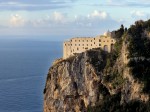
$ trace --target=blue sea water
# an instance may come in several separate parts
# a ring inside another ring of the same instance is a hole
[[[47,74],[52,62],[54,59],[62,57],[62,42],[50,42],[42,41],[20,40],[15,40],[11,41],[3,40],[1,41],[0,42],[0,112],[42,112],[43,110],[43,91],[45,84]]]

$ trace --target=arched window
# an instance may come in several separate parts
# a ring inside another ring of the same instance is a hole
[[[104,45],[104,51],[107,51],[108,53],[108,46],[106,45]]]

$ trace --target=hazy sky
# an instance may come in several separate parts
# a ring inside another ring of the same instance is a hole
[[[127,27],[132,24],[137,20],[141,19],[146,20],[150,17],[150,0],[0,0],[0,36],[7,35],[32,35],[36,36],[36,35],[40,36],[45,35],[50,37],[55,36],[62,37],[67,35],[72,36],[94,36],[102,33],[108,30],[112,30],[120,27],[121,23],[122,24]]]

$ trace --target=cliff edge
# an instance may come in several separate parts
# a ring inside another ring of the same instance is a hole
[[[136,23],[127,30],[125,31],[123,28],[123,32],[121,28],[115,32],[119,35],[116,43],[113,52],[109,53],[104,51],[99,48],[90,50],[76,55],[67,59],[59,61],[52,66],[49,70],[44,91],[44,112],[87,112],[85,111],[94,112],[121,112],[134,112],[132,111],[141,112],[150,112],[150,86],[149,88],[150,80],[149,76],[150,72],[150,41],[149,36],[144,33],[149,31],[148,30],[146,25],[150,23],[150,21],[142,22],[141,21]],[[122,33],[121,36],[119,32]]]

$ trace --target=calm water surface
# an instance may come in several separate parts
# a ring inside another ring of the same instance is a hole
[[[62,43],[60,42],[55,42],[31,41],[21,40],[17,41],[13,40],[15,41],[0,41],[0,112],[42,112],[43,108],[43,91],[48,70],[51,64],[54,59],[62,57]]]

